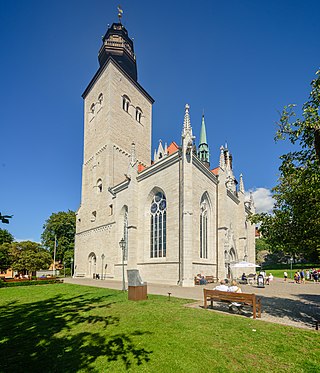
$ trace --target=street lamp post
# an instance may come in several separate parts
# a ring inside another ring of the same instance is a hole
[[[290,276],[292,280],[292,269],[293,257],[290,258],[290,262],[291,268],[290,266],[291,269]]]
[[[73,262],[74,260],[72,256],[71,261],[71,268],[70,266],[71,272],[71,278],[73,275]]]
[[[63,262],[64,268],[64,278],[65,276],[65,261]]]
[[[124,260],[125,252],[126,242],[123,237],[119,243],[119,245],[122,250],[122,290],[125,291],[126,291],[125,282],[124,265]]]
[[[103,279],[103,267],[105,255],[103,253],[101,256],[102,264],[101,279],[102,281]]]

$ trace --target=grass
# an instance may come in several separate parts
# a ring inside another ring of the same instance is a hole
[[[317,332],[282,326],[245,318],[192,308],[183,306],[190,301],[180,299],[149,295],[149,300],[137,302],[128,301],[126,293],[112,290],[66,284],[59,284],[17,288],[0,288],[0,372],[113,372],[173,372],[194,373],[201,368],[201,372],[254,372],[258,371],[279,372],[317,372],[319,365],[320,334]]]
[[[292,267],[292,272],[289,264],[289,267],[290,268],[286,268],[288,265],[282,265],[279,269],[277,265],[273,268],[268,268],[263,270],[265,270],[268,276],[271,272],[273,276],[279,278],[284,278],[284,271],[286,271],[289,279],[293,278],[294,274],[297,270],[301,271],[300,270],[304,269],[305,272],[307,268],[308,269],[315,268],[319,268],[320,266],[319,264],[304,264],[306,265],[300,264],[294,264]]]
[[[269,265],[268,266],[264,265],[263,268],[266,272],[268,276],[271,272],[273,276],[279,278],[284,278],[284,271],[288,272],[288,277],[289,279],[293,278],[294,273],[298,270],[305,269],[303,270],[314,268],[319,268],[320,264],[318,263],[293,263],[292,266],[292,271],[291,271],[290,264],[281,263],[283,264],[279,264]]]

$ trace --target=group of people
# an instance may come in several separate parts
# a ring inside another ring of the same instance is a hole
[[[299,284],[304,283],[305,283],[305,280],[310,281],[318,282],[319,280],[320,274],[320,270],[319,270],[312,268],[309,270],[308,268],[306,271],[303,269],[294,273],[294,282]],[[284,281],[286,281],[288,276],[287,272],[284,272]]]
[[[229,285],[229,280],[227,279],[223,279],[222,281],[221,279],[219,285],[214,288],[214,290],[216,290],[228,292],[242,293],[242,291],[240,287],[238,285],[236,280],[232,280],[230,286]],[[229,310],[233,310],[234,305],[238,310],[240,313],[242,310],[243,305],[241,303],[235,302],[231,302],[229,306]]]
[[[214,288],[214,290],[224,291],[240,293],[242,292],[241,288],[237,285],[237,281],[236,280],[232,280],[231,283],[231,285],[229,285],[229,280],[227,279],[222,279],[221,281],[220,279],[219,285]]]
[[[16,279],[27,279],[30,277],[26,274],[25,274],[19,273],[21,274],[17,274],[13,277]]]

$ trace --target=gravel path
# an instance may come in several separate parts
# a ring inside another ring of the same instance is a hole
[[[241,285],[242,291],[248,293],[254,293],[261,297],[262,305],[262,321],[266,321],[298,327],[311,329],[315,329],[316,321],[320,321],[320,283],[309,282],[305,284],[296,284],[292,281],[283,282],[285,281],[275,278],[272,283],[264,288],[259,288],[254,285]],[[148,293],[162,295],[166,295],[170,292],[173,297],[192,299],[198,301],[191,305],[193,307],[202,307],[203,303],[203,288],[214,288],[215,284],[211,284],[203,286],[197,286],[188,288],[177,286],[158,284],[148,284]],[[66,278],[64,283],[71,283],[75,284],[108,288],[122,290],[122,284],[120,281],[108,280],[98,280],[78,278]],[[227,307],[219,303],[213,308],[216,310],[229,312]],[[246,315],[251,316],[249,313]]]

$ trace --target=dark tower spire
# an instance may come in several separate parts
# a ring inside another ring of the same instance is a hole
[[[99,51],[98,58],[100,66],[101,68],[105,63],[110,58],[114,59],[133,80],[137,81],[137,73],[136,60],[135,56],[134,51],[133,41],[129,38],[128,33],[124,26],[121,23],[122,9],[121,12],[119,10],[119,23],[113,23],[111,27],[109,27],[106,33],[102,39],[103,44]]]

